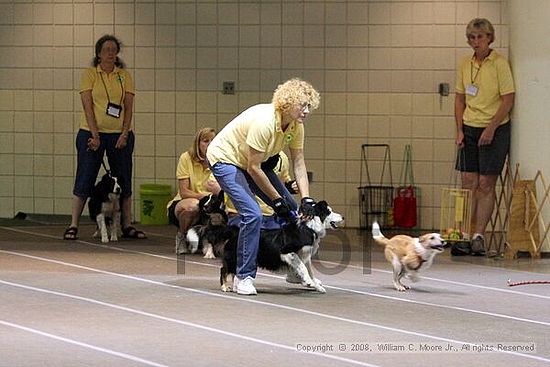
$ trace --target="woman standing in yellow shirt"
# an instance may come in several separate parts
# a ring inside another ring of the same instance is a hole
[[[135,90],[133,81],[129,73],[124,69],[124,65],[117,55],[120,51],[121,43],[117,38],[111,35],[105,35],[96,42],[93,66],[83,71],[80,86],[80,94],[83,107],[83,112],[80,119],[80,128],[76,137],[77,159],[77,169],[73,193],[73,199],[71,225],[65,230],[64,239],[73,240],[78,239],[78,227],[81,214],[87,199],[91,193],[98,175],[105,154],[106,153],[112,175],[117,177],[122,190],[122,237],[137,238],[146,238],[144,232],[138,230],[131,225],[132,165],[132,157],[134,146],[134,135],[132,131],[132,114]]]
[[[473,56],[463,59],[457,71],[455,105],[455,117],[457,128],[456,144],[459,148],[456,168],[462,172],[462,186],[473,191],[472,216],[474,226],[471,247],[471,254],[476,255],[485,255],[484,235],[486,227],[491,217],[494,207],[496,182],[503,168],[510,145],[510,122],[509,113],[513,106],[515,93],[513,78],[508,61],[489,47],[495,38],[493,25],[486,19],[476,18],[469,22],[466,29],[467,42],[474,51]]]

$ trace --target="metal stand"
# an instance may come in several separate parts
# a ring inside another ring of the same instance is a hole
[[[360,181],[358,189],[359,193],[360,218],[360,228],[365,229],[370,228],[372,222],[376,220],[382,228],[389,228],[393,226],[393,217],[392,208],[394,191],[391,164],[391,159],[390,148],[388,144],[362,144],[360,176]],[[381,163],[380,170],[380,179],[378,183],[372,183],[369,168],[369,152],[373,153],[378,152],[379,156],[373,155],[371,164]]]

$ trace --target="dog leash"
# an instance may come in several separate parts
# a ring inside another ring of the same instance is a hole
[[[101,162],[104,169],[109,176],[111,176],[111,170],[106,167],[108,166],[106,166],[104,158],[102,158],[102,162]]]
[[[297,222],[299,217],[297,211],[291,210],[289,213],[290,220],[284,218],[278,217],[280,216],[275,216],[275,220],[279,225],[283,226],[292,222]]]
[[[537,284],[550,284],[550,280],[534,280],[524,281],[512,282],[509,278],[507,282],[510,287],[522,285]]]

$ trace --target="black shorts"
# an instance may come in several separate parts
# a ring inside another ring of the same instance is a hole
[[[511,121],[499,126],[495,131],[493,140],[490,145],[478,146],[478,141],[484,129],[463,125],[464,136],[464,147],[458,150],[455,168],[462,172],[477,172],[481,175],[500,175],[504,166],[510,148],[511,126]]]
[[[169,223],[174,225],[178,227],[179,229],[179,221],[175,214],[175,209],[177,205],[180,200],[176,200],[168,207],[167,212],[168,210],[168,217]]]

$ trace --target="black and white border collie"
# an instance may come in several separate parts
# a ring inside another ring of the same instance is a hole
[[[120,207],[121,195],[121,188],[116,177],[112,176],[110,173],[106,173],[98,183],[94,187],[88,203],[89,214],[91,219],[96,222],[97,228],[93,236],[95,238],[101,236],[101,242],[106,243],[110,241],[118,241],[118,231],[120,223],[120,219],[121,211]]]
[[[290,283],[297,283],[322,293],[327,293],[321,282],[315,278],[312,270],[311,259],[318,251],[320,240],[325,237],[327,229],[336,228],[344,219],[342,215],[332,211],[326,201],[320,201],[315,206],[315,215],[311,220],[301,219],[280,229],[262,229],[260,239],[257,261],[258,267],[274,272],[287,271],[286,281]],[[233,286],[237,262],[237,241],[239,231],[238,227],[232,226],[231,234],[223,247],[223,265],[220,271],[221,290],[225,292],[234,291]]]
[[[215,245],[219,246],[223,245],[229,233],[229,228],[227,227],[228,219],[227,213],[225,212],[224,195],[223,191],[216,195],[210,195],[202,198],[199,202],[199,218],[198,223],[189,229],[187,233],[186,238],[188,245],[187,251],[191,253],[196,253],[201,248],[205,259],[212,259],[216,258],[213,246]]]

